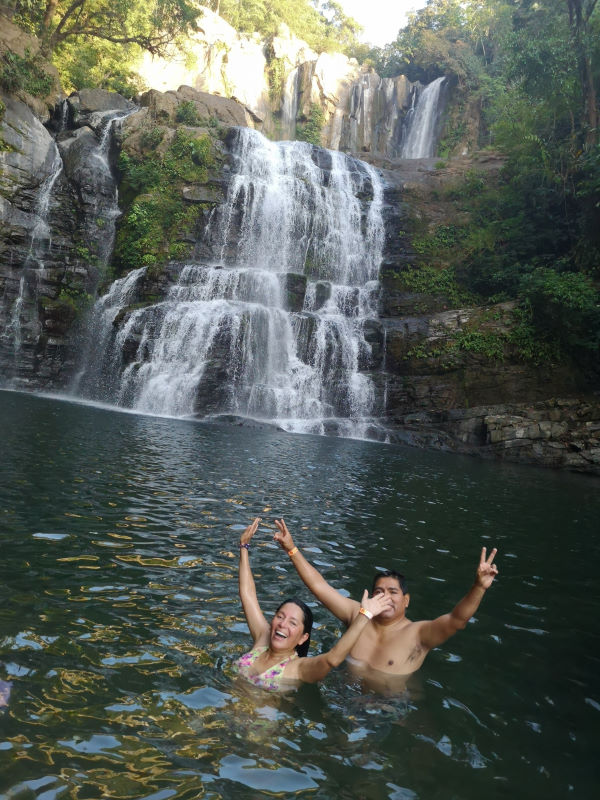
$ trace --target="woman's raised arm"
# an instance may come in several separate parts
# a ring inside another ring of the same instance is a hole
[[[261,519],[256,517],[251,524],[245,529],[240,538],[239,587],[239,593],[247,623],[255,645],[259,643],[267,643],[270,626],[262,612],[257,597],[255,584],[250,565],[249,556],[250,542],[256,531]]]
[[[315,682],[321,680],[335,667],[339,666],[350,652],[364,629],[369,623],[372,618],[380,614],[392,604],[391,598],[379,594],[369,599],[367,590],[365,590],[361,601],[360,610],[345,633],[340,638],[329,652],[313,657],[302,658],[297,661],[297,677],[306,682]]]

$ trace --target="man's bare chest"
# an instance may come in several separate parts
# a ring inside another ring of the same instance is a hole
[[[373,669],[398,674],[409,674],[420,667],[426,655],[426,651],[419,641],[417,625],[410,623],[405,627],[398,630],[386,630],[379,632],[375,629],[366,629],[351,652],[352,658],[367,664]]]

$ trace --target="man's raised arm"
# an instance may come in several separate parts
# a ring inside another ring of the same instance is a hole
[[[295,546],[291,535],[283,519],[274,521],[278,530],[273,537],[288,554],[301,579],[318,600],[324,605],[339,619],[348,626],[358,613],[360,606],[358,602],[342,595],[328,583],[314,566],[307,561],[299,549]]]
[[[458,631],[464,629],[470,619],[476,612],[486,591],[490,587],[498,573],[498,568],[493,562],[497,551],[495,547],[487,558],[486,547],[483,547],[473,586],[467,594],[455,607],[449,614],[442,615],[434,620],[419,623],[419,637],[422,645],[429,649],[440,645]]]

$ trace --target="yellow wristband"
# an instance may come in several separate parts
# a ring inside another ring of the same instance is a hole
[[[362,614],[367,617],[370,621],[373,617],[373,613],[363,607],[360,607],[359,612],[359,614]]]
[[[290,558],[294,556],[299,551],[298,547],[294,546],[293,548],[288,551],[287,552],[287,553]]]

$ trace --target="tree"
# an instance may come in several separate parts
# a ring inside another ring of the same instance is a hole
[[[588,148],[594,145],[598,140],[598,124],[599,120],[592,59],[592,37],[590,21],[598,0],[566,0],[569,14],[569,20],[581,86],[585,117],[587,128],[585,134],[585,143]]]
[[[36,34],[41,40],[43,54],[49,56],[63,43],[76,37],[98,39],[121,45],[136,45],[156,55],[165,55],[168,46],[180,35],[194,29],[200,10],[192,0],[89,0],[15,0],[14,5],[14,19]]]

